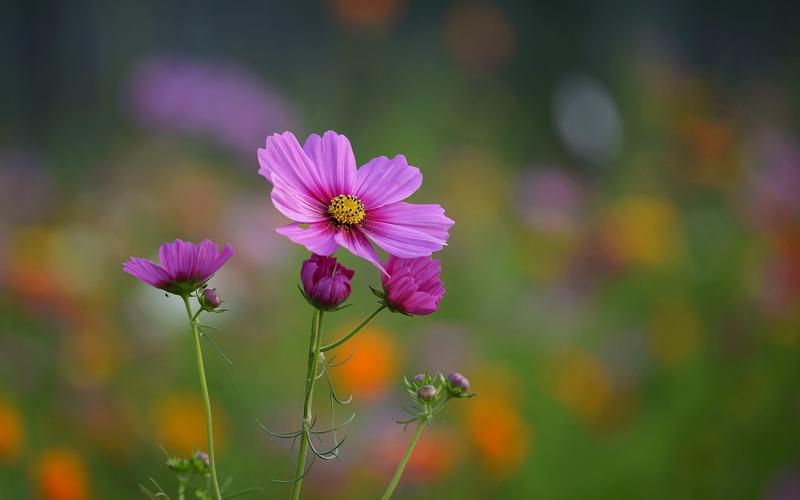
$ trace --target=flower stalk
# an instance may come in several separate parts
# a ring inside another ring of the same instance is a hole
[[[299,499],[302,482],[305,471],[305,464],[309,443],[312,420],[312,404],[313,392],[317,376],[317,365],[319,361],[321,345],[321,327],[323,311],[314,307],[311,328],[311,335],[305,385],[305,391],[303,407],[302,425],[300,437],[300,444],[291,495],[292,500]]]
[[[427,419],[420,417],[418,421],[416,429],[399,464],[398,465],[388,486],[381,498],[381,500],[387,500],[391,497],[397,486],[401,478],[405,468],[418,441],[424,429],[427,425]]]
[[[377,315],[386,308],[386,304],[382,304],[359,324],[348,333],[338,340],[324,346],[319,350],[322,352],[326,352],[340,346],[354,336],[370,322]]]
[[[202,308],[197,311],[197,313],[193,313],[189,301],[189,295],[182,295],[188,316],[190,320],[199,377],[204,403],[207,431],[209,465],[211,476],[211,486],[216,500],[222,500],[216,469],[213,429],[210,399],[205,374],[202,350],[200,343],[200,334],[198,317],[202,310]]]

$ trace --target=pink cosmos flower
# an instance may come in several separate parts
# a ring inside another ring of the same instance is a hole
[[[427,315],[436,311],[445,292],[443,284],[440,278],[441,268],[440,261],[433,259],[429,256],[407,259],[390,256],[386,263],[386,271],[388,275],[381,276],[385,299],[391,309],[409,315]]]
[[[162,244],[159,252],[160,266],[145,258],[132,257],[124,263],[123,268],[125,272],[150,285],[174,294],[181,295],[189,294],[207,282],[225,263],[234,253],[232,246],[227,243],[220,252],[218,245],[208,240],[195,244],[177,239],[173,242]]]
[[[341,246],[384,270],[370,240],[390,254],[404,258],[427,256],[446,245],[449,229],[454,223],[438,204],[410,204],[403,201],[420,187],[423,178],[418,168],[409,165],[402,154],[390,159],[384,156],[374,158],[358,169],[349,139],[329,130],[322,137],[312,133],[301,148],[293,133],[274,134],[267,138],[265,148],[258,150],[259,173],[273,184],[271,197],[276,209],[295,222],[280,228],[276,231],[318,255],[331,255]]]

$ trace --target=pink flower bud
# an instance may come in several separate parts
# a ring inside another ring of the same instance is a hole
[[[408,259],[389,256],[385,266],[388,275],[382,275],[381,279],[386,301],[390,308],[396,311],[410,315],[429,315],[437,310],[441,299],[445,292],[443,284],[440,279],[441,267],[440,262],[428,256]]]
[[[205,288],[202,293],[203,303],[206,309],[211,310],[218,308],[221,304],[221,300],[218,294],[215,289],[209,288]]]
[[[351,279],[355,273],[337,262],[336,258],[329,257],[313,254],[310,258],[304,261],[301,268],[301,280],[306,297],[315,307],[325,310],[335,309],[349,297],[351,290]]]

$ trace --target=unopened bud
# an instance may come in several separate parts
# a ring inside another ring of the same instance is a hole
[[[414,382],[421,384],[424,382],[426,375],[423,373],[419,373],[413,377]]]
[[[470,391],[470,384],[467,378],[457,372],[453,372],[448,375],[447,379],[450,387],[455,394],[459,394]]]
[[[195,453],[194,458],[197,460],[201,461],[206,465],[204,466],[209,467],[210,463],[209,461],[209,457],[207,453],[200,451],[199,451]]]
[[[431,385],[424,385],[418,389],[417,394],[421,401],[427,402],[431,402],[435,397],[437,392],[435,387]]]
[[[219,307],[222,302],[218,294],[215,289],[209,288],[203,289],[202,298],[202,303],[204,308],[210,311],[215,309]]]

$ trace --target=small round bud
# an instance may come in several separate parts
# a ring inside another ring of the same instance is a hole
[[[460,394],[464,392],[468,392],[470,389],[470,384],[467,378],[457,372],[453,372],[448,375],[447,379],[451,388],[456,394]]]
[[[424,382],[426,375],[423,373],[419,373],[413,377],[413,381],[417,383],[417,384],[421,384]]]
[[[221,305],[221,300],[218,294],[215,289],[209,288],[205,288],[202,293],[202,298],[203,306],[208,310],[213,310],[217,308]]]
[[[424,385],[418,389],[417,394],[420,399],[425,402],[431,402],[435,398],[436,394],[436,388],[431,385]]]
[[[194,458],[201,461],[205,464],[206,468],[210,466],[209,457],[207,453],[200,451],[199,451],[195,453]]]

